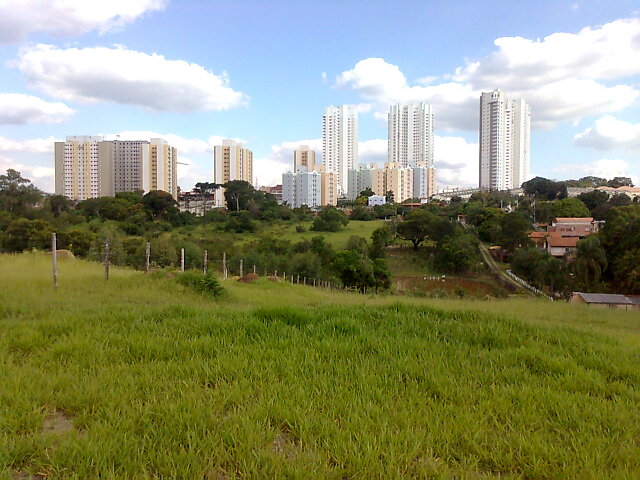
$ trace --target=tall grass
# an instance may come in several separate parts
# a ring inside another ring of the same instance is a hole
[[[130,478],[354,478],[638,478],[640,472],[640,355],[632,338],[638,334],[640,315],[623,312],[596,312],[540,302],[433,302],[333,293],[326,290],[262,281],[249,285],[223,281],[228,296],[221,300],[194,291],[170,278],[157,278],[115,268],[105,283],[100,265],[78,261],[61,263],[59,289],[52,288],[48,260],[43,255],[0,256],[0,478],[40,473],[51,479]],[[71,420],[74,429],[58,432],[42,431],[46,419],[56,411]]]

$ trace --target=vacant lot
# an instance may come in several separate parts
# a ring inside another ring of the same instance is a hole
[[[0,256],[0,478],[84,479],[89,478],[183,478],[206,479],[257,478],[638,478],[640,474],[640,313],[601,311],[541,301],[499,301],[409,300],[348,294],[263,280],[249,285],[226,281],[227,297],[219,301],[193,292],[170,279],[116,268],[106,283],[101,265],[77,261],[61,262],[59,289],[51,288],[49,259],[44,255]]]

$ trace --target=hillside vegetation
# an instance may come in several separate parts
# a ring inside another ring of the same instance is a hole
[[[227,294],[218,298],[193,290],[161,272],[151,275],[113,267],[109,281],[104,281],[102,265],[78,260],[61,261],[58,290],[51,286],[50,258],[43,254],[0,255],[0,479],[301,478],[369,479],[374,478],[638,478],[640,473],[640,314],[633,312],[605,311],[540,300],[468,301],[413,299],[342,293],[261,279],[253,283],[221,282]]]

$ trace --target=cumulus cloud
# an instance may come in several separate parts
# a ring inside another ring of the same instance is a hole
[[[54,142],[61,141],[53,137],[38,139],[14,140],[0,136],[0,152],[14,152],[37,153],[53,153],[54,149]]]
[[[477,187],[479,175],[479,157],[478,143],[468,142],[462,137],[446,136],[434,136],[434,165],[436,168],[436,180],[439,188],[450,186],[473,187]]]
[[[0,124],[14,124],[43,123],[61,123],[67,120],[74,114],[73,110],[63,103],[57,102],[48,102],[37,97],[25,94],[7,93],[0,93]]]
[[[617,148],[626,148],[634,150],[640,150],[640,124],[634,124],[616,119],[615,117],[606,115],[595,121],[594,126],[587,129],[574,137],[574,143],[579,146],[594,148],[600,150],[609,150]]]
[[[614,21],[599,27],[587,27],[575,34],[558,33],[534,40],[518,37],[505,37],[495,40],[496,50],[486,57],[457,68],[454,74],[437,77],[429,76],[418,79],[412,86],[399,67],[379,58],[368,58],[357,62],[353,68],[337,75],[336,86],[356,90],[367,100],[377,103],[379,112],[386,112],[390,104],[397,102],[426,102],[434,106],[438,128],[476,130],[480,92],[501,88],[512,98],[523,98],[531,105],[534,127],[548,128],[565,121],[577,121],[586,116],[617,111],[634,103],[640,95],[640,91],[634,86],[617,82],[640,74],[640,19],[631,18]]]
[[[35,186],[43,190],[43,191],[52,193],[55,189],[54,184],[55,170],[53,167],[45,166],[32,165],[21,163],[10,157],[4,155],[0,155],[0,172],[4,173],[7,169],[13,169],[20,172],[22,177],[29,178]]]
[[[254,177],[256,177],[259,185],[265,185],[272,186],[282,183],[282,174],[293,169],[293,152],[301,146],[306,145],[312,150],[316,151],[316,163],[322,163],[322,139],[308,139],[304,140],[283,142],[277,145],[272,145],[270,153],[266,157],[258,158],[254,158]]]
[[[19,42],[34,33],[45,33],[61,37],[70,37],[80,35],[96,29],[102,33],[116,27],[120,27],[133,22],[146,13],[162,9],[166,5],[166,0],[23,0],[17,2],[5,0],[0,2],[0,43],[14,43]]]
[[[12,63],[23,73],[31,87],[36,88],[55,98],[86,103],[105,101],[140,106],[156,111],[190,112],[197,111],[225,110],[245,104],[248,100],[245,95],[230,88],[227,74],[216,75],[199,65],[180,60],[169,60],[158,54],[151,54],[127,49],[123,46],[61,49],[50,45],[37,44],[21,49],[18,60]]]

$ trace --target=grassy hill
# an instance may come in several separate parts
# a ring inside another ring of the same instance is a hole
[[[252,284],[224,281],[228,296],[220,301],[191,291],[171,278],[115,268],[106,283],[101,265],[76,260],[61,262],[59,289],[51,288],[49,259],[43,254],[0,257],[0,479],[168,478],[221,479],[242,478],[324,478],[347,479],[394,478],[632,478],[640,477],[640,313],[590,309],[538,300],[471,301],[404,299],[347,294],[262,279]]]

